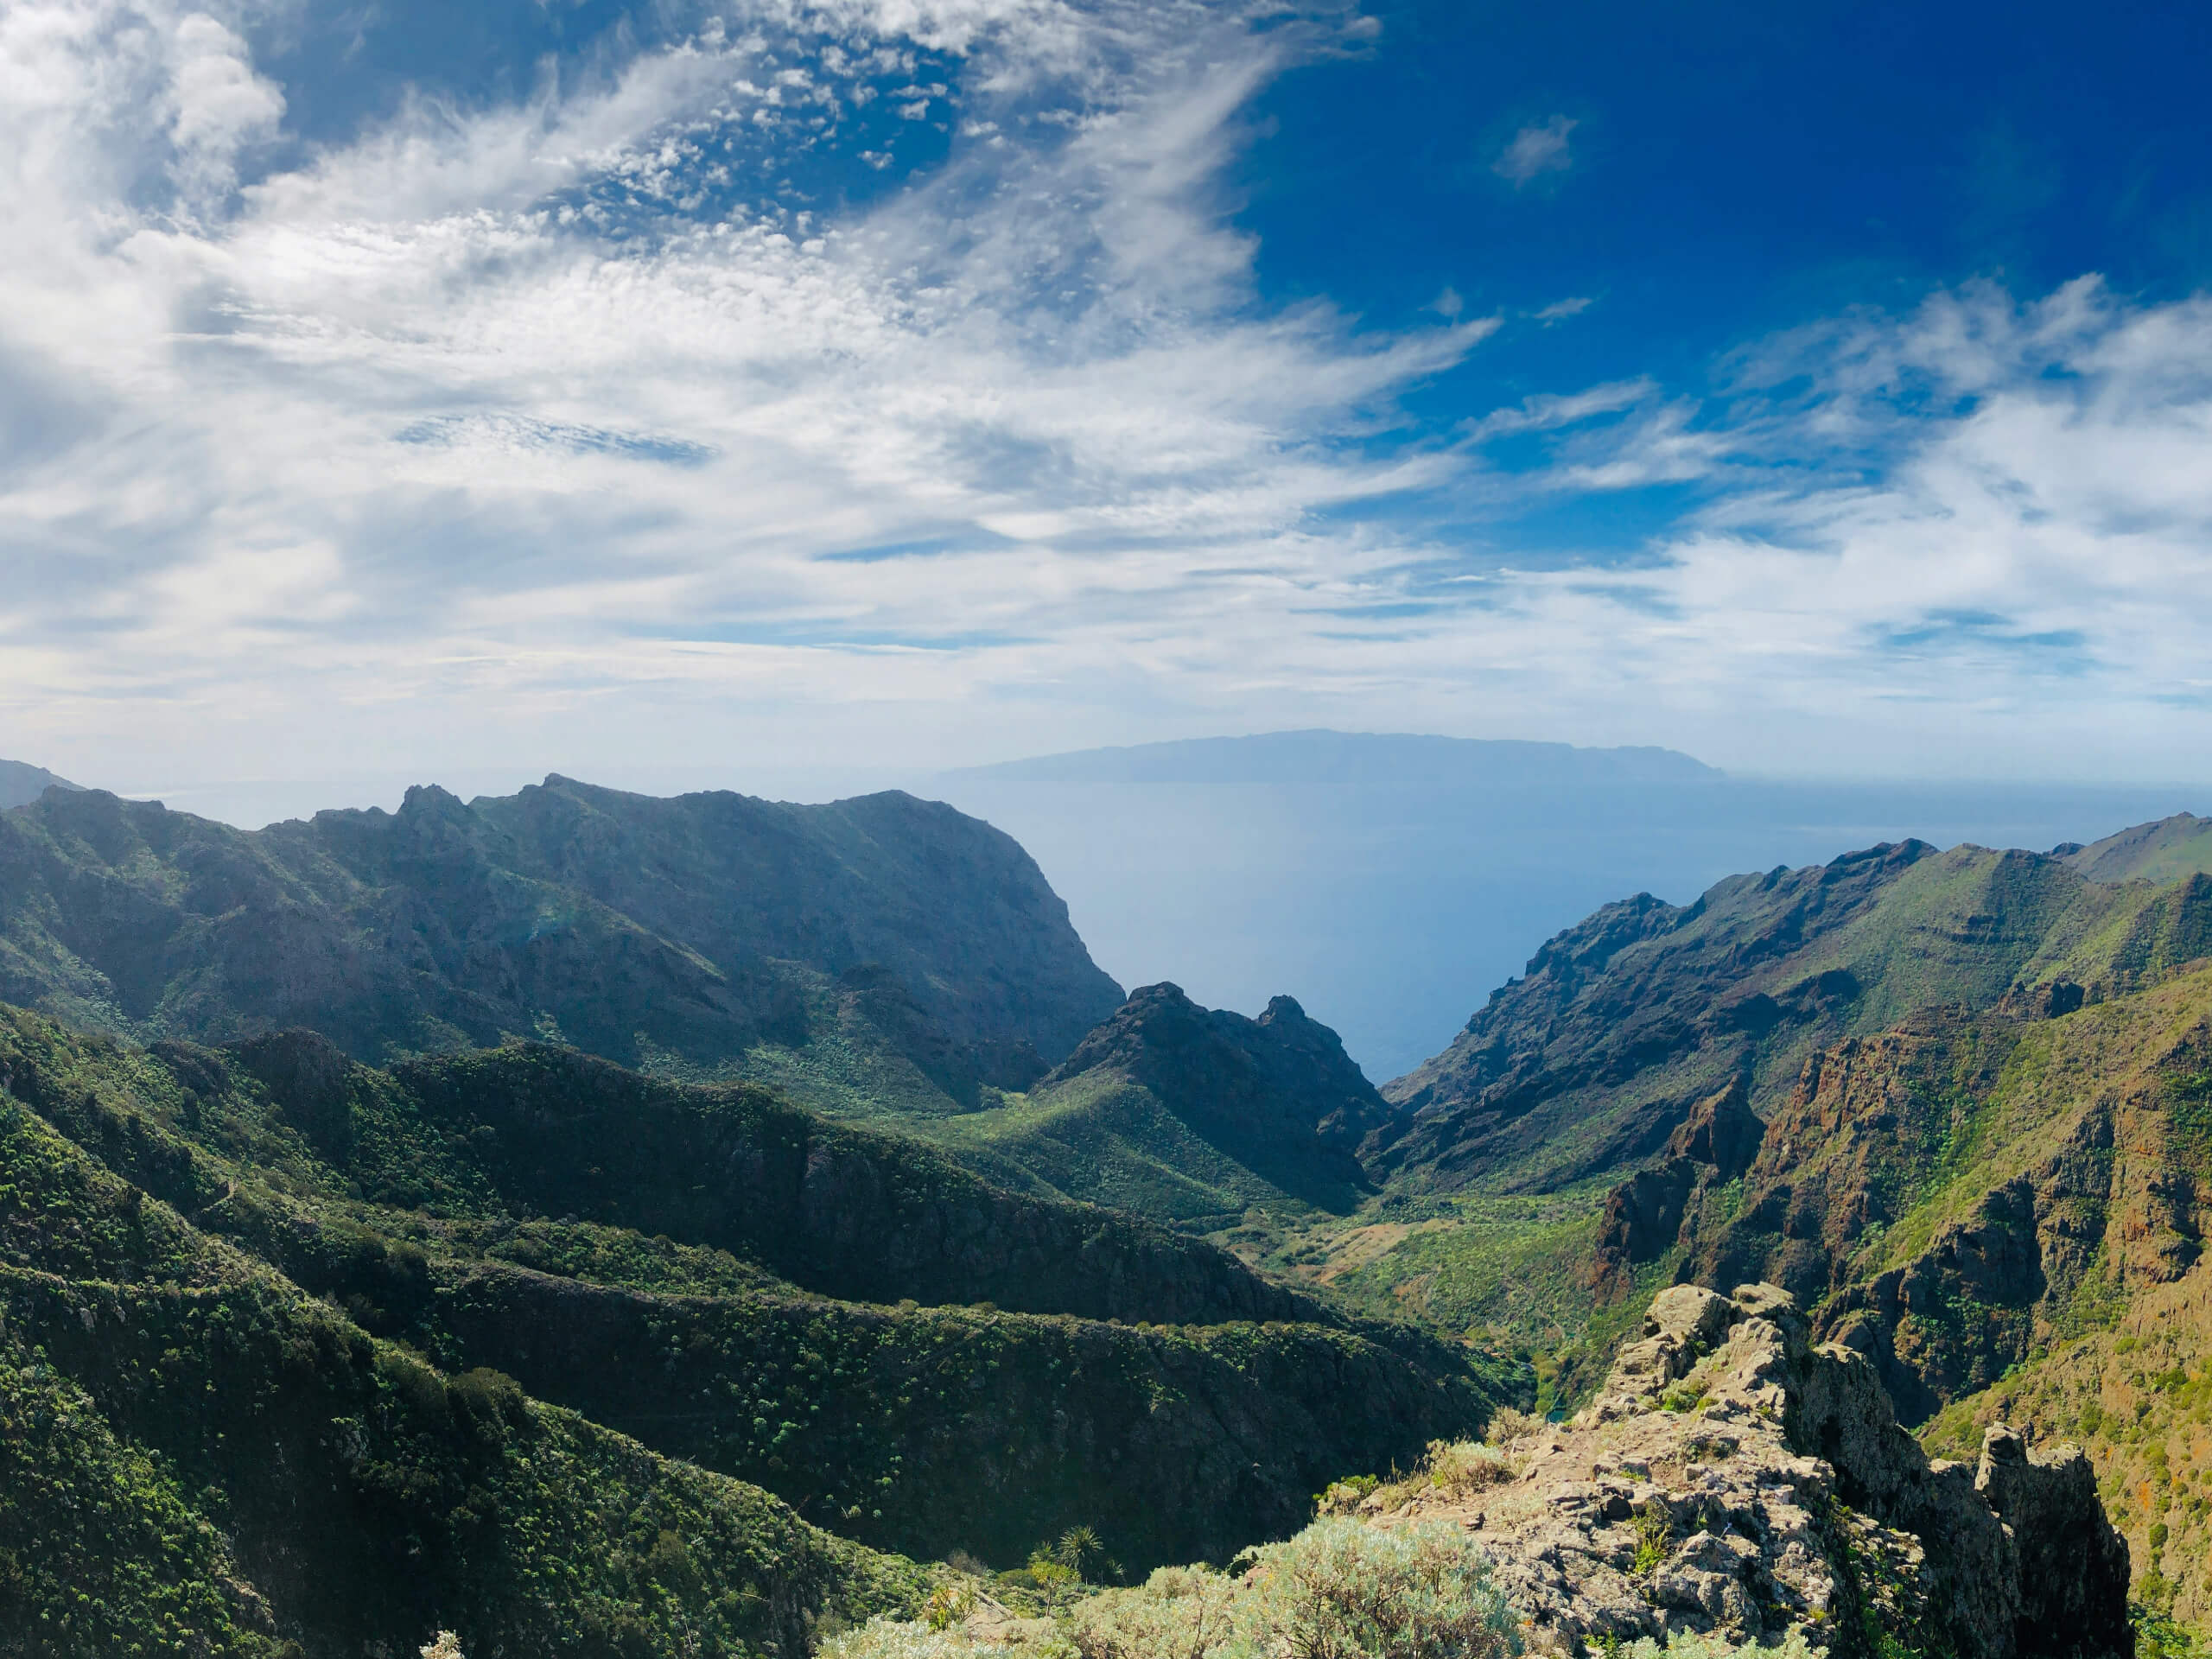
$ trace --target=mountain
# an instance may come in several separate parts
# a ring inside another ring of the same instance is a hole
[[[1647,784],[1718,781],[1723,774],[1683,753],[1656,747],[1584,748],[1560,743],[1455,738],[1434,735],[1361,734],[1313,729],[1077,751],[956,771],[948,779],[1034,782],[1265,784],[1367,784],[1408,781],[1470,781],[1491,787],[1514,788],[1599,780]]]
[[[1966,1458],[1994,1425],[2014,1424],[2035,1444],[2082,1443],[2113,1520],[2129,1538],[2145,1617],[2212,1621],[2212,1521],[2196,1415],[2212,1390],[2212,1279],[2202,1218],[2211,1211],[2212,879],[2196,866],[2203,821],[2183,816],[2043,854],[1890,843],[1815,868],[1731,879],[1682,908],[1643,897],[1608,906],[1549,944],[1435,1061],[1380,1091],[1413,1114],[1368,1138],[1362,1153],[1383,1192],[1350,1226],[1291,1230],[1266,1259],[1357,1306],[1397,1307],[1530,1351],[1548,1403],[1586,1398],[1656,1286],[1776,1283],[1811,1310],[1814,1333],[1863,1356],[1932,1452]]]
[[[1938,1009],[1815,1052],[1733,1184],[1712,1182],[1675,1212],[1675,1224],[1620,1254],[1643,1256],[1663,1277],[1710,1285],[1760,1274],[1815,1306],[1815,1332],[1865,1356],[1933,1450],[1959,1456],[2001,1419],[2047,1445],[2069,1440],[2088,1446],[2105,1500],[2139,1562],[2138,1599],[2196,1624],[2212,1617],[2212,1512],[2195,1488],[2202,1477],[2198,1415],[2212,1389],[2212,1266],[2203,1240],[2212,1176],[2212,968],[2201,963],[2149,988],[2078,1004],[2012,998],[1994,1010]]]
[[[2212,878],[2196,874],[2177,882],[2092,880],[2074,865],[2080,854],[2044,855],[1889,842],[1817,866],[1730,878],[1682,908],[1643,895],[1609,906],[1550,942],[1474,1016],[1446,1052],[1381,1091],[1410,1116],[1370,1146],[1369,1163],[1402,1187],[1448,1189],[1477,1181],[1508,1190],[1548,1189],[1619,1171],[1656,1154],[1695,1101],[1740,1077],[1762,1116],[1780,1103],[1811,1052],[1847,1034],[1880,1030],[1915,1010],[1953,1003],[1985,1009],[2035,986],[2056,997],[2133,984],[2212,950]]]
[[[948,1072],[1028,1082],[1119,1003],[1119,988],[1094,966],[1036,866],[1008,837],[954,810],[894,792],[810,808],[713,792],[662,800],[595,788],[557,777],[514,796],[463,802],[435,787],[410,789],[400,811],[332,811],[251,833],[97,791],[50,794],[0,819],[0,997],[143,1039],[229,1039],[296,1025],[313,1026],[363,1059],[495,1043],[505,1033],[550,1033],[617,1060],[713,1069],[764,1043],[805,1046],[810,1011],[838,975],[868,969],[912,1004],[922,1026],[904,1039]]]
[[[73,791],[80,787],[45,769],[18,761],[0,760],[0,811],[36,801],[49,787]]]
[[[679,1652],[672,1629],[798,1656],[812,1611],[912,1605],[912,1571],[871,1548],[937,1557],[963,1549],[1012,1567],[1037,1542],[1087,1525],[1130,1567],[1234,1550],[1302,1523],[1313,1491],[1344,1469],[1408,1460],[1428,1439],[1469,1431],[1509,1389],[1508,1374],[1407,1328],[1363,1323],[1254,1275],[1227,1253],[1112,1211],[1001,1192],[916,1143],[825,1122],[748,1085],[702,1088],[646,1078],[568,1048],[527,1043],[371,1069],[308,1031],[143,1049],[20,1011],[0,1011],[0,1339],[21,1346],[29,1421],[90,1440],[0,1448],[54,1491],[57,1515],[123,1482],[117,1516],[200,1551],[144,1569],[185,1584],[233,1584],[238,1653],[257,1630],[321,1654],[416,1642],[432,1622],[464,1630],[470,1650],[594,1651],[577,1619],[642,1633],[604,1652]],[[34,1533],[0,1523],[30,1614],[58,1611],[99,1547],[86,1532]],[[395,1586],[411,1548],[436,1554],[439,1570]]]
[[[1347,1212],[1374,1189],[1356,1148],[1395,1114],[1345,1054],[1334,1032],[1308,1017],[1291,997],[1275,997],[1257,1019],[1198,1007],[1172,983],[1141,988],[1026,1093],[972,1114],[900,1122],[987,1173],[1059,1196],[1105,1204],[1193,1230],[1233,1225],[1249,1210]]]
[[[2070,866],[2094,880],[2113,883],[2139,878],[2163,883],[2196,874],[2212,873],[2212,821],[2184,812],[2126,830],[2084,847],[2059,849]]]
[[[313,1238],[303,1204],[180,1134],[188,1117],[213,1134],[284,1140],[283,1131],[234,1113],[235,1096],[188,1092],[159,1060],[10,1011],[0,1030],[0,1649],[50,1659],[179,1652],[245,1659],[413,1652],[441,1625],[461,1631],[471,1650],[622,1656],[707,1650],[805,1654],[818,1624],[918,1609],[928,1586],[920,1570],[807,1524],[760,1489],[656,1453],[586,1419],[527,1399],[510,1378],[490,1370],[440,1371],[406,1345],[374,1340],[340,1310],[202,1224],[287,1213]],[[420,1249],[337,1218],[330,1239],[403,1282],[429,1265]],[[81,1141],[61,1131],[37,1103],[63,1103]],[[116,1173],[115,1163],[137,1167],[149,1186]]]

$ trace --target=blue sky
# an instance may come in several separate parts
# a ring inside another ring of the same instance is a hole
[[[563,772],[648,784],[807,766],[950,766],[1090,744],[1315,725],[1675,746],[1740,772],[2161,779],[2200,774],[2212,689],[2212,153],[2201,107],[2212,28],[2194,7],[1061,4],[1059,0],[425,3],[421,0],[0,0],[0,748],[96,783]]]

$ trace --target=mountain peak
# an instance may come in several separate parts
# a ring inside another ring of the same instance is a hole
[[[1308,1017],[1294,998],[1278,995],[1256,1020],[1231,1011],[1204,1009],[1172,982],[1141,987],[1039,1086],[1049,1088],[1088,1074],[1114,1073],[1149,1090],[1162,1106],[1215,1148],[1292,1195],[1332,1208],[1369,1185],[1353,1153],[1363,1139],[1395,1116],[1343,1047],[1336,1032]]]

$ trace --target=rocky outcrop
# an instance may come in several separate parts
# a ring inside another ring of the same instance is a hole
[[[1721,1090],[1697,1103],[1669,1139],[1664,1162],[1635,1173],[1610,1193],[1590,1263],[1589,1281],[1603,1296],[1618,1301],[1630,1291],[1635,1266],[1660,1258],[1693,1232],[1707,1194],[1744,1173],[1757,1155],[1765,1126],[1751,1109],[1745,1080],[1739,1077]]]
[[[1378,1491],[1364,1506],[1378,1525],[1450,1516],[1475,1531],[1541,1647],[1568,1654],[1606,1640],[1696,1633],[1741,1642],[1801,1632],[1811,1646],[1841,1656],[1876,1650],[1887,1635],[1913,1651],[1948,1651],[1961,1659],[2088,1659],[2133,1651],[2126,1618],[2128,1550],[2105,1517],[2087,1461],[2076,1448],[2031,1449],[2007,1427],[1989,1430],[1978,1467],[1929,1459],[1899,1425],[1872,1364],[1850,1348],[1815,1344],[1792,1298],[1774,1286],[1747,1285],[1730,1297],[1688,1285],[1661,1293],[1598,1398],[1566,1424],[1530,1428],[1497,1447],[1484,1478]]]

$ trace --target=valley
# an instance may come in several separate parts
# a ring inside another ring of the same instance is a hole
[[[975,1594],[1033,1624],[1079,1588],[1304,1535],[1319,1492],[1595,1418],[1672,1287],[1788,1298],[1788,1365],[1840,1354],[1932,1455],[1970,1458],[2000,1430],[2037,1452],[2071,1440],[2133,1562],[2133,1597],[2167,1642],[2212,1622],[2212,1287],[2200,1218],[2212,1196],[2212,833],[2186,817],[2041,855],[1907,843],[1719,883],[1689,906],[1625,899],[1547,943],[1429,1063],[1377,1087],[1289,996],[1248,1019],[1158,984],[1120,995],[1019,846],[957,813],[896,795],[804,809],[715,796],[653,802],[557,779],[502,801],[414,791],[399,814],[331,814],[250,835],[92,791],[52,791],[0,819],[0,1249],[10,1484],[54,1495],[0,1522],[0,1637],[64,1654],[158,1649],[188,1625],[207,1653],[402,1652],[439,1624],[474,1652],[810,1652],[843,1630]],[[1576,1591],[1539,1621],[1568,1642],[1696,1628],[1773,1634],[1759,1613],[1588,1617]],[[1928,1540],[1910,1503],[1872,1521]],[[53,1517],[94,1503],[99,1534]]]

